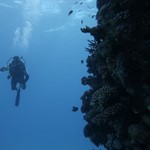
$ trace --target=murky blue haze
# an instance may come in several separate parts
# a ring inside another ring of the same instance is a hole
[[[95,25],[96,21],[90,17],[95,14],[97,10],[95,5],[96,1],[94,0],[84,0],[82,5],[79,0],[76,5],[74,0],[0,0],[0,67],[4,66],[9,58],[15,55],[23,56],[26,61],[26,65],[31,79],[28,81],[26,90],[21,92],[21,99],[19,107],[14,106],[16,93],[10,89],[10,81],[6,79],[8,73],[0,73],[0,150],[85,150],[98,149],[87,139],[83,136],[83,129],[86,123],[83,119],[83,114],[79,111],[72,113],[72,105],[79,107],[81,106],[81,102],[80,98],[87,87],[82,86],[80,82],[82,76],[86,75],[86,64],[81,64],[80,61],[85,60],[88,54],[84,49],[88,44],[87,40],[92,38],[90,35],[81,33],[80,28],[86,25],[91,26]],[[73,12],[69,17],[68,12],[73,9]],[[83,24],[80,23],[83,19]]]

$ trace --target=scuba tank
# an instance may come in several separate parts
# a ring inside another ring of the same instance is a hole
[[[23,57],[21,56],[22,57],[15,56],[10,58],[9,58],[7,62],[6,63],[7,67],[14,59],[14,57],[18,57],[20,61],[22,61],[25,65],[25,61]]]

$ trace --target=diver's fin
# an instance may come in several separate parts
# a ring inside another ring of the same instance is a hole
[[[16,108],[17,107],[19,106],[20,98],[20,87],[17,91],[16,99],[15,104]]]

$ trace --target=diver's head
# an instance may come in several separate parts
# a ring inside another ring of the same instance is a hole
[[[20,59],[19,56],[14,56],[13,59],[14,61],[18,61]]]

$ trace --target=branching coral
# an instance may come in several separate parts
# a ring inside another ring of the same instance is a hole
[[[91,28],[87,26],[85,28],[81,28],[81,31],[84,33],[90,33],[98,43],[99,43],[103,36],[103,31],[100,26],[93,27]]]
[[[88,43],[88,48],[85,48],[87,52],[88,51],[90,54],[93,53],[95,51],[96,51],[97,48],[96,45],[97,47],[96,42],[95,40],[88,40],[89,44]]]

